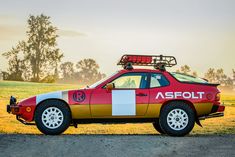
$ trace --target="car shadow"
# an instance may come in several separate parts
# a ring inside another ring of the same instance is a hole
[[[7,133],[0,133],[0,136],[39,136],[44,137],[49,136],[47,137],[52,136],[59,136],[64,137],[69,136],[67,137],[72,136],[89,136],[93,137],[106,136],[135,136],[144,137],[148,136],[157,137],[171,137],[175,138],[176,137],[162,134],[104,134],[106,133],[102,134],[83,134],[85,133],[79,134],[68,134],[52,135],[37,134],[33,134],[27,133],[28,134],[14,133],[11,134]],[[230,136],[228,135],[234,136],[235,134],[190,134],[183,137],[213,137],[217,136],[215,137],[222,136]]]

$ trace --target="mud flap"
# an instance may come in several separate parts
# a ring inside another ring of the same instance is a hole
[[[201,127],[203,127],[201,124],[199,119],[198,118],[197,116],[196,119],[197,120],[195,120],[197,124]]]

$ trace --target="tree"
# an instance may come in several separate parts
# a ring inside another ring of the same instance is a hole
[[[233,75],[233,79],[235,82],[235,69],[232,69]]]
[[[0,81],[3,80],[3,70],[2,72],[0,68]]]
[[[235,69],[232,69],[233,75],[232,79],[233,77],[232,81],[233,79],[233,88],[235,88]]]
[[[233,82],[232,78],[228,77],[226,77],[228,78],[224,80],[224,86],[226,86],[230,88],[233,88]]]
[[[62,64],[61,63],[60,68],[62,72],[62,75],[63,79],[72,79],[73,76],[75,71],[74,70],[74,64],[71,62],[66,62]]]
[[[192,76],[197,77],[198,76],[196,71],[194,71],[190,74],[191,70],[191,68],[187,65],[183,65],[185,66],[181,66],[180,69],[177,69],[176,72],[188,75],[192,75]]]
[[[209,68],[207,72],[205,73],[205,77],[208,81],[212,83],[216,82],[216,76],[215,69],[213,68]]]
[[[76,64],[76,66],[78,70],[78,74],[79,78],[78,78],[81,82],[85,83],[90,84],[97,81],[101,79],[106,75],[99,72],[99,66],[94,59],[84,59],[80,61]]]
[[[189,73],[191,70],[189,66],[187,65],[183,65],[185,66],[181,66],[180,71],[184,74],[189,74]]]
[[[9,80],[9,73],[5,71],[2,71],[2,79],[5,80]]]
[[[218,83],[222,85],[223,86],[230,86],[231,84],[232,79],[226,75],[225,76],[224,71],[221,67],[220,69],[209,68],[207,72],[205,73],[205,77],[209,82],[214,83]]]
[[[57,28],[53,26],[49,20],[51,18],[42,14],[38,16],[29,15],[28,23],[27,40],[19,42],[17,46],[12,48],[10,51],[3,54],[8,60],[9,67],[8,70],[9,74],[6,76],[10,77],[7,79],[18,80],[25,80],[38,82],[42,80],[48,80],[51,82],[57,78],[58,78],[58,65],[64,55],[60,51],[56,46],[57,46],[56,40],[58,36],[56,33]]]
[[[26,68],[25,64],[24,59],[22,59],[24,51],[25,43],[26,42],[20,41],[17,46],[12,48],[11,50],[2,54],[7,60],[8,58],[8,70],[7,75],[5,71],[4,76],[4,78],[5,80],[7,76],[7,79],[11,80],[22,81],[23,79],[23,73],[24,73]]]
[[[232,69],[233,73],[233,78],[232,76],[234,86],[235,84],[235,69]]]
[[[56,75],[58,63],[60,62],[63,55],[58,48],[56,48],[57,45],[56,40],[58,36],[56,33],[57,28],[53,26],[52,25],[50,21],[49,22],[50,17],[42,14],[40,16],[36,16],[30,15],[29,19],[28,20],[28,29],[27,34],[28,38],[27,43],[27,48],[25,52],[25,59],[30,62],[30,66],[32,74],[32,81],[34,81],[38,82],[47,75],[52,73]]]
[[[215,75],[216,81],[214,81],[221,84],[225,84],[227,77],[224,73],[224,71],[221,67],[220,69],[217,69]]]
[[[193,71],[192,74],[192,76],[197,77],[198,77],[198,75],[196,71]]]

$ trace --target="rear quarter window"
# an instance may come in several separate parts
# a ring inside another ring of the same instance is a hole
[[[165,76],[159,73],[151,73],[150,84],[150,88],[160,87],[167,86],[169,85],[169,81],[165,78]]]
[[[197,83],[208,84],[208,82],[206,80],[196,77],[184,74],[173,72],[169,73],[176,79],[181,82],[193,83]]]

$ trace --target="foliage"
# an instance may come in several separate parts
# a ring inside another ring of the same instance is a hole
[[[224,70],[222,68],[218,69],[216,69],[210,68],[205,74],[205,78],[210,82],[214,83],[218,83],[222,85],[223,86],[228,86],[232,88],[233,86],[233,82],[234,80],[226,75],[224,74]]]
[[[23,80],[39,82],[43,79],[45,80],[45,77],[49,75],[54,76],[56,80],[58,70],[57,68],[60,61],[63,55],[58,48],[56,48],[57,45],[56,40],[58,36],[56,33],[57,28],[53,26],[49,20],[51,18],[42,14],[38,16],[29,15],[28,23],[27,40],[19,42],[17,46],[12,48],[13,49],[3,54],[8,60],[8,78],[6,79],[13,80]]]
[[[90,84],[95,82],[103,78],[104,76],[105,78],[105,74],[103,74],[100,72],[99,71],[99,66],[94,59],[84,59],[80,61],[76,64],[76,67],[78,71],[78,76],[79,76],[78,80],[83,83]]]
[[[89,85],[93,83],[98,81],[104,77],[105,77],[105,74],[102,74],[99,70],[99,66],[95,60],[93,59],[87,58],[89,59],[84,59],[79,61],[75,64],[71,62],[65,62],[60,65],[61,78],[59,81],[59,82],[68,83],[74,83],[85,84]]]
[[[60,69],[62,74],[62,76],[64,80],[67,79],[68,80],[69,78],[69,80],[73,78],[75,70],[74,69],[74,64],[71,62],[65,62],[60,65]]]
[[[232,69],[233,75],[233,81],[235,81],[235,69]]]
[[[233,69],[232,68],[233,76],[232,78],[228,76],[225,74],[223,69],[221,68],[217,69],[211,68],[210,67],[204,75],[204,78],[208,80],[208,82],[214,83],[218,83],[222,86],[225,86],[231,88],[235,88],[235,70]],[[198,77],[198,75],[196,71],[194,71],[190,74],[191,70],[190,66],[186,65],[182,66],[181,65],[180,69],[176,70],[176,72],[182,73],[188,75],[191,75],[195,77]]]
[[[210,82],[215,82],[216,81],[215,78],[215,69],[211,68],[209,68],[207,72],[205,74],[205,78]]]
[[[192,74],[192,76],[197,77],[198,77],[198,75],[196,71],[193,71]]]
[[[42,14],[40,16],[36,16],[36,17],[31,15],[28,20],[28,26],[29,30],[27,32],[28,39],[27,42],[27,51],[25,51],[25,59],[29,61],[30,63],[33,77],[32,78],[33,81],[39,82],[41,78],[45,77],[47,74],[52,72],[54,74],[57,69],[58,64],[63,56],[58,48],[56,48],[57,45],[56,40],[58,36],[56,33],[57,28],[53,26],[52,25],[50,21],[49,22],[50,17]]]
[[[25,72],[26,66],[24,60],[25,59],[21,59],[22,57],[20,56],[23,56],[24,48],[26,44],[24,41],[20,41],[17,46],[12,48],[10,51],[3,53],[3,56],[7,58],[8,60],[8,65],[9,65],[8,69],[9,75],[8,73],[7,77],[9,80],[13,80],[22,81],[23,79],[23,73]],[[5,75],[6,77],[6,74]]]
[[[189,73],[191,70],[189,66],[187,65],[182,66],[180,68],[180,72],[184,74],[189,74]]]
[[[54,75],[47,75],[47,76],[40,80],[40,82],[45,83],[55,83],[56,81],[56,79]]]
[[[197,77],[198,76],[196,71],[193,71],[192,74],[190,74],[191,70],[190,66],[186,65],[184,65],[180,67],[181,68],[175,71],[183,74],[190,75]]]
[[[94,59],[84,59],[80,61],[75,64],[71,62],[65,62],[60,65],[63,55],[57,47],[57,41],[58,36],[56,32],[57,28],[53,26],[50,21],[50,17],[42,14],[37,16],[30,15],[28,21],[27,39],[24,41],[20,41],[17,45],[7,52],[3,53],[3,55],[8,61],[8,68],[7,72],[1,72],[4,80],[32,81],[39,82],[54,82],[58,80],[60,75],[62,77],[61,81],[72,82],[77,82],[89,84],[93,83],[106,76],[99,71],[99,66]],[[205,78],[210,82],[215,83],[219,83],[224,86],[235,87],[235,71],[233,68],[233,76],[232,78],[225,75],[223,69],[218,69],[210,68],[205,74]],[[183,65],[176,71],[184,74],[191,75],[197,77],[198,75],[196,71],[192,71],[189,65]],[[59,64],[60,66],[60,70],[58,70]]]

